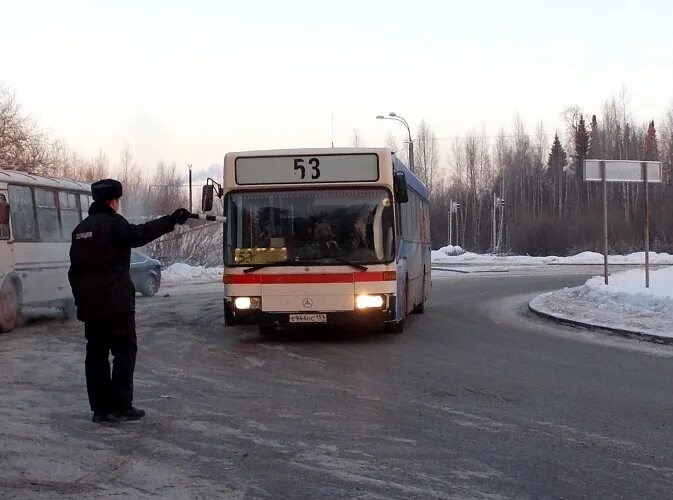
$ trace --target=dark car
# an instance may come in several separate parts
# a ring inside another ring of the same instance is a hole
[[[130,268],[131,278],[136,289],[139,292],[144,296],[154,296],[159,290],[161,282],[161,269],[162,265],[160,261],[151,258],[136,250],[132,250],[131,255],[131,264]]]

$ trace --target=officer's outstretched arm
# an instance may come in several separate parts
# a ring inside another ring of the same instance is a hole
[[[121,244],[132,248],[141,247],[149,243],[163,235],[173,230],[175,224],[172,220],[172,216],[166,216],[141,224],[136,225],[128,222],[123,217],[119,217],[116,225],[115,240]]]
[[[189,218],[190,212],[183,208],[178,208],[173,214],[156,219],[143,224],[136,225],[130,223],[120,216],[117,217],[115,228],[115,240],[126,246],[134,247],[141,247],[169,232],[173,231],[176,224],[184,224]]]

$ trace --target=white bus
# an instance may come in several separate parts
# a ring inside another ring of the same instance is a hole
[[[224,158],[224,182],[217,195],[224,195],[224,215],[227,220],[224,233],[224,308],[226,325],[258,324],[263,334],[272,333],[277,327],[307,324],[348,324],[369,323],[391,332],[402,332],[406,315],[413,312],[422,313],[431,285],[428,191],[418,178],[387,149],[361,149],[334,148],[260,151],[229,153]],[[212,182],[203,189],[203,210],[211,211],[214,189]]]
[[[72,296],[67,275],[69,264],[69,252],[72,231],[86,215],[91,201],[89,185],[77,182],[36,176],[20,172],[0,170],[0,332],[9,332],[19,323],[22,306],[36,306],[59,307],[72,312]]]

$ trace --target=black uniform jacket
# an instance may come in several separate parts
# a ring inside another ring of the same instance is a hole
[[[77,308],[77,316],[79,320],[84,321],[111,315],[135,312],[135,289],[130,277],[130,252],[132,247],[140,247],[173,230],[174,225],[169,215],[140,225],[131,224],[105,203],[95,202],[89,207],[89,215],[73,230],[70,257],[69,280]]]

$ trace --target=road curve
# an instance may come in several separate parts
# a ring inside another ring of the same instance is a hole
[[[665,498],[673,491],[673,389],[673,349],[556,326],[524,314],[526,301],[536,293],[581,283],[587,276],[560,269],[542,275],[530,273],[444,277],[436,278],[426,314],[412,317],[401,336],[352,331],[299,331],[266,340],[250,330],[222,329],[220,287],[173,289],[170,297],[139,300],[138,314],[140,347],[136,402],[148,410],[146,421],[135,425],[100,428],[87,422],[81,370],[73,369],[63,376],[65,408],[47,408],[44,416],[58,435],[35,452],[28,441],[22,455],[25,470],[0,481],[0,492],[40,491],[30,459],[39,464],[60,454],[63,442],[70,443],[67,455],[86,474],[74,483],[85,492],[111,493],[122,488],[131,494],[159,490],[166,495],[295,498],[495,498],[596,497]],[[71,323],[47,346],[39,326],[28,327],[19,340],[34,337],[59,359],[82,346],[79,325]],[[12,340],[0,336],[0,348],[11,349],[17,362],[22,361]],[[0,395],[23,382],[9,379]],[[0,471],[9,467],[0,457]]]

